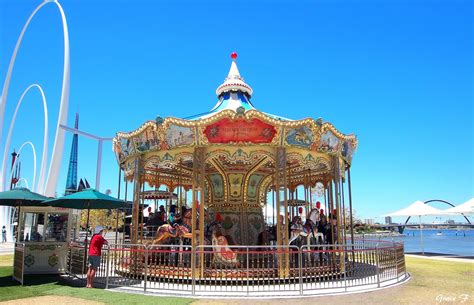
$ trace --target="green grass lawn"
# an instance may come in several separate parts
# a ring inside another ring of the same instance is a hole
[[[102,289],[88,289],[81,287],[72,287],[66,282],[59,277],[54,275],[43,275],[39,276],[33,275],[25,277],[25,284],[23,287],[11,279],[12,271],[12,255],[0,255],[0,302],[9,300],[49,295],[57,295],[74,297],[102,302],[106,304],[112,304],[116,305],[121,304],[168,304],[172,305],[188,304],[192,302],[192,299],[184,298],[160,297],[138,295],[126,293],[106,291]]]
[[[474,264],[408,257],[406,261],[408,270],[413,277],[408,283],[395,287],[361,294],[299,299],[295,304],[312,304],[316,303],[333,305],[340,304],[409,304],[474,304]],[[21,286],[11,280],[12,265],[12,255],[2,255],[0,259],[0,301],[47,295],[60,295],[92,300],[109,304],[187,304],[195,300],[184,298],[156,297],[108,291],[101,289],[87,289],[80,287],[72,287],[57,276],[27,276],[25,285]],[[196,302],[202,304],[248,304],[249,300],[203,300]],[[441,295],[447,297],[458,297],[457,302],[438,302],[437,297]],[[288,304],[289,300],[271,300],[271,304]],[[470,299],[465,302],[460,302],[459,295],[468,294]],[[252,300],[253,305],[261,302]],[[268,300],[262,302],[269,305]]]

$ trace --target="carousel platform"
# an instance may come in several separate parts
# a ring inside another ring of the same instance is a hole
[[[182,251],[179,247],[170,245],[171,249],[130,246],[131,245],[112,245],[103,249],[101,265],[95,279],[107,289],[116,289],[139,293],[149,293],[165,295],[204,297],[269,297],[321,295],[368,291],[393,286],[407,281],[410,276],[406,271],[402,244],[396,243],[372,244],[366,241],[363,245],[326,245],[319,247],[276,249],[269,248],[261,252],[240,247],[235,265],[215,260],[217,249],[213,251],[204,251],[197,249]],[[84,261],[81,255],[83,248],[75,247],[70,249],[70,255],[68,273],[72,278],[85,279],[85,272],[81,272],[81,267]],[[195,255],[195,260],[192,265],[191,255]]]

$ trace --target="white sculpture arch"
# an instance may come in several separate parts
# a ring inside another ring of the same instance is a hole
[[[0,102],[0,144],[4,118],[5,106],[6,106],[11,76],[18,51],[20,47],[25,32],[34,16],[41,8],[49,3],[53,3],[57,6],[60,13],[63,28],[64,46],[64,55],[63,72],[62,87],[59,111],[55,137],[46,186],[37,190],[41,193],[50,196],[54,195],[57,183],[64,145],[65,131],[58,126],[65,125],[67,121],[68,106],[69,100],[70,73],[69,40],[67,21],[62,6],[56,0],[46,0],[36,7],[36,8],[29,17],[22,30],[18,39],[12,56],[9,65],[2,92],[2,96]],[[0,176],[0,191],[5,190],[4,174]]]
[[[31,147],[33,154],[33,176],[32,189],[34,188],[36,180],[36,171],[37,167],[36,156],[36,151],[34,146],[32,142],[30,141],[26,141],[28,142],[24,142],[20,147],[17,153],[18,153],[19,156],[22,150],[25,145],[29,145]],[[13,175],[13,170],[10,173],[9,180],[10,182]],[[14,168],[17,162],[18,162],[18,157],[13,164],[12,167],[13,168]]]
[[[28,182],[26,178],[21,177],[19,180],[20,186],[22,181],[24,182],[26,186],[25,187],[29,189],[29,187]]]
[[[11,138],[15,123],[17,115],[23,100],[26,95],[31,89],[36,88],[38,89],[41,95],[43,103],[44,121],[43,146],[42,158],[41,163],[39,180],[36,191],[41,193],[44,185],[47,164],[48,142],[48,113],[47,104],[43,89],[40,85],[36,84],[32,84],[24,90],[16,106],[8,132],[4,150],[3,154],[1,171],[2,175],[2,180],[4,183],[4,189],[6,189],[8,181],[6,178],[7,169],[6,168]],[[20,149],[27,143],[30,143],[34,153],[34,171],[32,187],[33,189],[35,187],[36,177],[36,153],[33,144],[30,142],[24,142]]]

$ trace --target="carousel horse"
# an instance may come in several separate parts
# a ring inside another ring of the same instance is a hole
[[[307,245],[312,245],[311,240],[314,239],[315,243],[319,245],[318,235],[319,237],[318,230],[318,225],[320,220],[320,216],[319,209],[315,208],[313,208],[309,213],[306,219],[306,221],[304,227],[306,233],[308,234],[307,239]]]
[[[219,221],[215,221],[208,226],[208,232],[211,232],[210,240],[212,246],[217,246],[212,250],[214,250],[213,263],[222,264],[232,266],[239,266],[240,264],[237,255],[229,246],[230,237],[226,236],[221,233],[221,224]]]
[[[161,226],[157,229],[156,236],[152,243],[152,244],[156,245],[163,244],[167,241],[172,238],[181,238],[179,239],[191,238],[192,236],[191,227],[192,229],[192,209],[188,209],[184,214],[182,218],[182,223],[173,225],[169,224],[165,224]]]
[[[237,266],[240,264],[237,255],[229,246],[228,240],[226,236],[216,233],[219,231],[214,231],[212,235],[212,246],[216,246],[215,251],[213,258],[214,262],[221,263],[226,265]]]
[[[308,237],[308,233],[304,231],[304,227],[302,223],[301,218],[300,216],[295,216],[292,221],[291,223],[290,230],[290,238],[288,244],[290,245],[295,242],[298,244],[302,244],[302,239]]]

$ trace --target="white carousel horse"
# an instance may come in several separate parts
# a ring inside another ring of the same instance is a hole
[[[237,266],[240,264],[237,253],[234,252],[229,246],[227,238],[220,232],[220,224],[218,223],[213,224],[215,225],[211,225],[210,230],[212,230],[211,236],[211,240],[212,246],[217,246],[213,249],[214,253],[213,258],[213,262],[233,266]]]
[[[299,216],[295,216],[292,222],[290,229],[290,236],[288,244],[290,245],[291,243],[295,241],[299,238],[307,238],[309,233],[305,232],[304,227],[301,222],[301,218]]]
[[[319,209],[315,208],[313,208],[309,213],[306,219],[305,227],[305,231],[308,233],[307,240],[307,245],[311,245],[311,238],[315,239],[316,244],[319,244],[319,237],[323,238],[323,235],[320,233],[318,233],[317,226],[320,220],[320,218]]]

